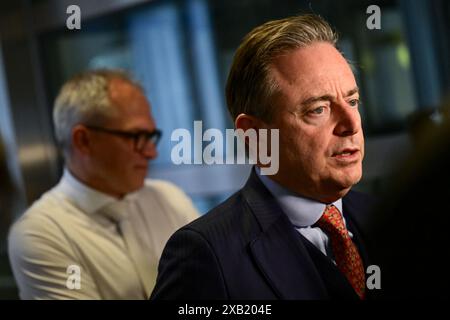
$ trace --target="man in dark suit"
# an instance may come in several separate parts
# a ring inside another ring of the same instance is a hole
[[[336,35],[323,19],[314,15],[302,15],[266,23],[256,28],[245,37],[234,58],[227,84],[227,103],[236,127],[244,131],[266,129],[270,131],[279,130],[279,141],[268,146],[270,154],[279,153],[279,170],[271,176],[264,176],[265,165],[259,159],[246,185],[228,200],[199,219],[177,231],[167,243],[160,261],[157,283],[151,298],[159,299],[363,299],[367,297],[365,270],[369,263],[361,233],[359,219],[370,205],[370,198],[349,190],[361,178],[364,141],[358,108],[359,96],[354,76],[347,62],[336,48]],[[256,152],[253,145],[248,143],[249,153]]]

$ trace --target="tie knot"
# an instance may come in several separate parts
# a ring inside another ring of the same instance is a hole
[[[345,236],[347,236],[348,232],[345,226],[341,213],[337,207],[333,205],[327,205],[322,215],[316,224],[319,227],[327,233],[331,235],[338,234]]]
[[[129,211],[129,201],[127,200],[119,200],[108,204],[101,209],[101,212],[108,218],[116,223],[118,223],[127,218]]]

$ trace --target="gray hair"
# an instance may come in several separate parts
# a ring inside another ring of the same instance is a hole
[[[227,81],[226,90],[227,105],[233,120],[241,113],[249,114],[270,122],[273,116],[274,109],[272,105],[273,98],[278,91],[278,85],[271,75],[270,69],[272,61],[278,56],[288,51],[306,46],[316,42],[327,42],[336,47],[337,35],[326,21],[319,16],[311,14],[303,14],[279,20],[270,21],[254,29],[246,35],[236,52]]]
[[[98,69],[80,73],[74,76],[64,84],[55,100],[53,112],[53,117],[56,139],[63,151],[66,157],[71,147],[71,135],[72,129],[76,124],[97,125],[101,125],[117,112],[110,98],[109,88],[109,84],[112,79],[117,78],[130,83],[143,91],[142,87],[131,78],[126,72],[119,70]]]

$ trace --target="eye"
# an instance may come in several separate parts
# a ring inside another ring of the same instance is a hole
[[[359,99],[353,99],[349,101],[349,105],[352,107],[357,107],[359,104]]]
[[[325,110],[325,107],[323,106],[316,108],[309,111],[308,112],[309,114],[318,115],[323,114]]]

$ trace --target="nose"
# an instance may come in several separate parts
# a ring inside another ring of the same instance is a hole
[[[148,141],[140,153],[146,158],[146,159],[151,160],[155,159],[158,155],[158,152],[155,144],[150,141]]]
[[[336,126],[334,130],[334,133],[339,136],[349,136],[357,134],[361,130],[361,120],[359,112],[357,107],[353,107],[349,105],[346,101],[341,101],[335,105],[336,115]]]

